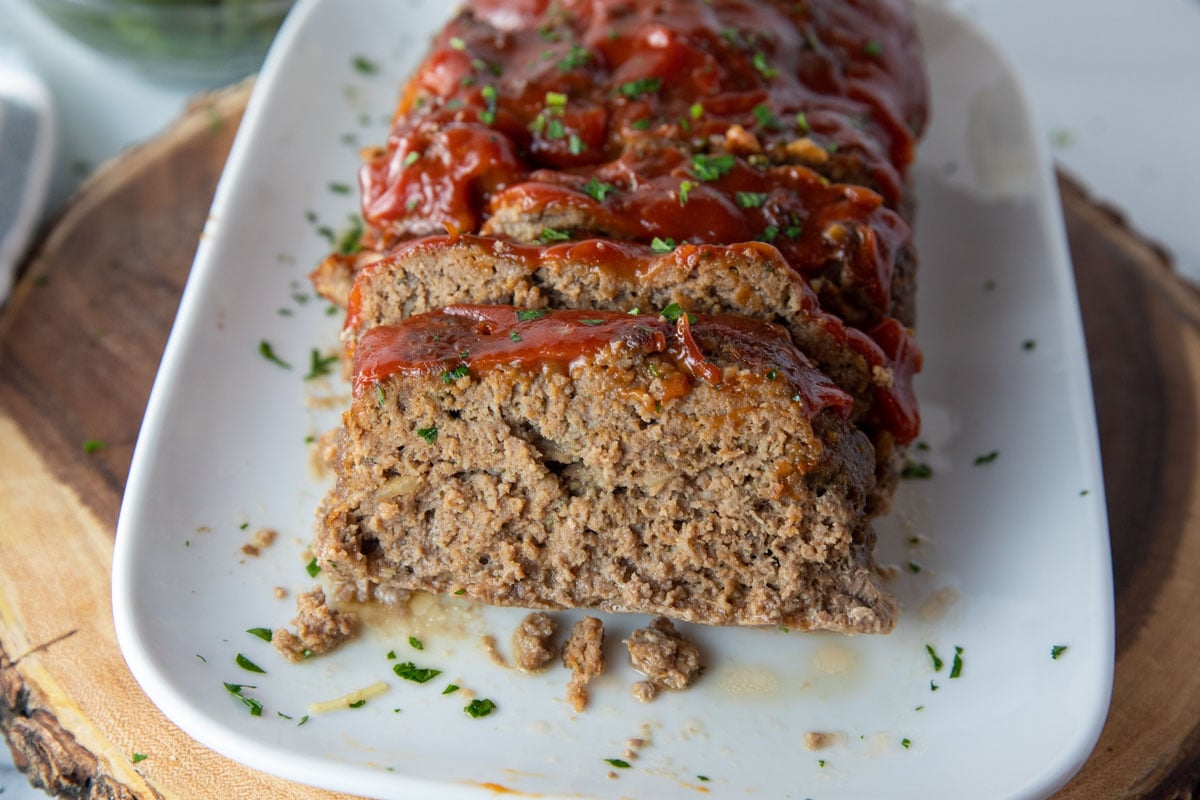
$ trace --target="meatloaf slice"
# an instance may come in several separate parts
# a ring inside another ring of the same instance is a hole
[[[813,368],[781,327],[741,317],[678,314],[678,318],[597,311],[523,311],[511,306],[458,306],[367,331],[357,349],[354,398],[340,435],[336,483],[321,511],[314,551],[338,595],[365,600],[408,589],[461,594],[489,603],[537,608],[584,607],[657,614],[708,624],[772,625],[851,632],[885,632],[894,625],[898,604],[878,585],[871,554],[875,536],[864,512],[873,481],[871,444],[847,419],[853,400]]]

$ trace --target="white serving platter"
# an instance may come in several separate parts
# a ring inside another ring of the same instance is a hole
[[[647,618],[606,615],[610,668],[593,687],[593,708],[579,715],[565,702],[565,669],[530,676],[495,666],[476,644],[491,633],[503,652],[522,611],[454,605],[411,624],[385,623],[333,654],[292,666],[245,629],[282,626],[294,615],[293,595],[314,585],[303,567],[315,509],[328,483],[314,469],[313,438],[335,425],[349,389],[333,377],[305,380],[313,350],[332,353],[339,320],[312,296],[304,276],[330,248],[319,228],[339,232],[355,209],[355,197],[330,184],[353,184],[360,145],[382,142],[397,90],[450,10],[433,0],[304,0],[289,19],[265,67],[229,159],[147,410],[119,520],[113,581],[116,628],[128,664],[147,694],[172,720],[206,746],[256,768],[305,783],[378,798],[485,798],[505,789],[542,797],[661,798],[697,796],[780,798],[1030,798],[1048,796],[1080,767],[1096,741],[1108,708],[1113,662],[1113,601],[1103,487],[1084,342],[1051,166],[1012,73],[991,45],[960,19],[933,7],[918,8],[932,82],[933,121],[917,163],[920,337],[927,363],[918,383],[926,429],[915,456],[933,468],[932,478],[904,482],[891,516],[878,522],[880,561],[902,567],[892,584],[906,611],[893,635],[860,638],[683,626],[705,651],[708,670],[693,690],[636,703],[621,641]],[[360,708],[302,718],[311,704],[380,682],[389,689]],[[444,671],[425,686],[398,679],[385,654]],[[450,681],[497,702],[491,716],[470,718],[462,694],[441,694]],[[240,551],[260,527],[280,536],[256,558]],[[256,717],[222,686],[240,683],[265,709]],[[628,769],[612,767],[633,737],[647,740]],[[834,733],[832,743],[817,752],[803,747],[806,732]],[[234,664],[239,652],[267,670],[254,675]],[[956,647],[962,648],[960,677],[948,677]],[[291,369],[263,359],[262,341]],[[372,75],[354,65],[359,55],[379,66]],[[946,662],[936,672],[927,645]]]

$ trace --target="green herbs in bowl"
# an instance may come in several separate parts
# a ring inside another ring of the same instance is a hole
[[[151,78],[170,83],[200,86],[215,86],[229,83],[256,71],[294,0],[29,0],[62,29],[99,51],[130,62]]]

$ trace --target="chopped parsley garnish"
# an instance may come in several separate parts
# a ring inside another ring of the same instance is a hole
[[[285,369],[291,369],[291,365],[277,356],[274,351],[272,345],[266,340],[260,341],[259,350],[260,355],[267,360]]]
[[[626,769],[632,768],[631,767],[630,763],[622,759],[616,758],[607,758],[603,760],[610,765],[617,768]]]
[[[442,695],[447,695],[452,694],[458,691],[461,688],[456,684],[451,683],[446,686],[442,692]]]
[[[456,590],[453,594],[456,596],[462,596],[466,594],[466,590],[462,588]]]
[[[883,52],[883,48],[880,42],[874,40],[870,40],[863,45],[863,52],[871,58],[877,58],[881,56]]]
[[[361,218],[357,215],[351,215],[350,220],[346,229],[342,231],[338,239],[337,247],[339,254],[348,255],[357,252],[361,247],[360,241],[363,233],[363,224]]]
[[[382,408],[385,404],[385,396],[382,387],[378,382],[374,386],[378,403]]]
[[[944,665],[943,661],[937,654],[932,645],[927,644],[925,647],[926,651],[929,655],[932,661],[933,666],[936,672],[940,672]]]
[[[280,711],[277,711],[277,717],[289,720],[293,720],[293,717]]]
[[[719,179],[729,172],[735,166],[735,157],[731,154],[725,154],[710,156],[703,154],[694,154],[691,159],[691,171],[694,176],[703,181],[714,181]]]
[[[455,50],[462,51],[466,49],[466,45],[464,40],[458,37],[451,37],[448,43],[451,48]]]
[[[1028,339],[1023,342],[1022,346],[1024,350],[1029,351],[1036,349],[1036,340]]]
[[[650,244],[651,251],[655,253],[662,254],[673,252],[677,246],[675,240],[669,237],[665,239],[656,236],[652,240]]]
[[[362,55],[356,55],[353,60],[353,66],[356,71],[364,75],[375,75],[378,71],[378,65],[373,61]]]
[[[297,727],[305,725],[310,719],[309,715],[303,715],[297,723]]]
[[[349,703],[348,706],[351,709],[355,709],[363,707],[367,703],[366,699],[361,699]]]
[[[556,117],[551,119],[547,122],[545,135],[547,139],[560,139],[566,136],[565,126],[561,119]]]
[[[509,335],[510,340],[515,343],[523,340],[519,332],[513,330]]]
[[[768,197],[767,193],[747,192],[737,192],[736,196],[736,200],[739,206],[746,209],[753,208],[759,208],[764,205]]]
[[[414,649],[419,650],[423,650],[423,644],[420,640],[413,636],[409,636],[408,641],[409,645]]]
[[[1051,649],[1051,656],[1053,660],[1058,660],[1068,649],[1068,645],[1054,645]]]
[[[530,321],[542,318],[549,314],[549,309],[525,309],[516,311],[516,316],[518,321]]]
[[[709,776],[703,775],[697,775],[697,780],[701,781],[702,782],[708,782],[711,780]]]
[[[414,682],[423,684],[431,680],[441,674],[441,670],[429,668],[419,668],[412,662],[404,662],[393,666],[393,672],[399,677]]]
[[[605,320],[603,319],[581,319],[580,323],[587,326],[596,326],[604,324]]]
[[[767,372],[766,375],[767,380],[772,381],[776,380],[778,376],[777,370],[773,369]]]
[[[701,103],[697,102],[690,107],[689,112],[690,117],[694,120],[700,119],[705,114],[705,109]]]
[[[333,355],[326,357],[322,357],[317,349],[311,349],[310,370],[304,377],[305,380],[312,380],[322,376],[333,374],[332,366],[338,362],[338,355]]]
[[[904,466],[901,472],[901,477],[905,479],[928,479],[932,477],[933,471],[929,465],[922,462],[910,462]]]
[[[315,578],[321,571],[321,567],[317,564],[317,560],[314,556],[308,563],[305,568],[306,571],[309,576]]]
[[[826,766],[826,762],[824,759],[820,759],[819,758],[818,763],[821,768],[823,768]]]
[[[661,316],[670,322],[676,322],[683,316],[684,312],[681,306],[677,303],[672,303],[663,309],[660,313]],[[688,323],[694,324],[696,320],[695,314],[687,313]]]
[[[538,237],[541,242],[545,244],[552,242],[566,241],[570,240],[571,236],[570,232],[549,228],[543,228]]]
[[[981,465],[991,463],[995,461],[1000,453],[997,449],[986,454],[977,456],[974,461],[975,465]]]
[[[568,97],[566,94],[549,91],[545,93],[545,101],[548,107],[564,107],[568,101]]]
[[[912,743],[909,738],[903,738],[900,743],[904,749],[910,749]]]
[[[920,573],[923,569],[921,565],[912,561],[907,562],[907,566],[910,572],[916,574]]]
[[[798,129],[803,133],[808,133],[811,129],[804,112],[798,112],[796,116],[796,124]]]
[[[272,639],[272,631],[270,628],[260,627],[247,629],[246,632],[269,643]]]
[[[608,183],[600,182],[594,175],[588,182],[581,187],[583,192],[598,202],[603,202],[608,194],[616,192],[616,187]]]
[[[681,206],[685,206],[688,202],[690,191],[697,185],[693,182],[688,180],[682,180],[679,186],[679,201]]]
[[[438,436],[438,427],[435,425],[430,427],[416,429],[416,433],[429,444],[435,444]],[[411,638],[409,642],[413,641]],[[418,647],[417,649],[422,649]]]
[[[83,441],[82,448],[85,453],[90,455],[98,452],[106,448],[107,444],[101,440],[91,439]]]
[[[949,675],[952,679],[960,677],[962,671],[963,663],[961,658],[963,651],[963,647],[955,646],[955,653]]]
[[[241,653],[237,653],[235,660],[236,664],[242,668],[248,671],[261,674],[266,674],[266,671],[253,662]]]
[[[474,718],[487,717],[497,706],[491,699],[473,699],[464,709],[465,713]]]
[[[394,650],[390,650],[385,657],[389,660],[395,660],[397,656]]]
[[[930,682],[930,689],[933,693],[934,692],[938,691],[940,687],[932,680]]]
[[[469,373],[469,367],[465,364],[460,364],[452,370],[442,372],[440,376],[443,384],[449,384],[461,378],[466,377]]]
[[[568,71],[585,66],[591,61],[591,54],[588,49],[579,45],[572,45],[563,59],[558,62],[558,68],[563,71]]]
[[[657,77],[650,77],[624,83],[618,87],[618,92],[628,98],[635,99],[641,95],[659,91],[662,85],[661,79]]]
[[[779,73],[778,69],[771,66],[765,53],[760,50],[755,52],[752,62],[756,70],[758,70],[763,77],[769,79],[776,77]]]
[[[330,182],[328,185],[329,190],[337,194],[349,195],[353,188],[347,184],[339,182]]]
[[[481,95],[484,99],[486,103],[486,108],[478,114],[480,121],[489,125],[495,121],[495,115],[497,104],[497,91],[494,86],[488,85],[481,88]]]
[[[263,710],[263,706],[261,702],[256,699],[242,695],[242,689],[252,689],[256,688],[255,686],[243,685],[224,682],[223,684],[228,693],[234,696],[244,705],[248,708],[251,716],[260,717]]]
[[[651,121],[649,118],[641,118],[631,123],[631,126],[636,130],[646,130],[650,127]]]
[[[585,151],[588,148],[586,146],[577,134],[572,133],[569,138],[569,142],[568,146],[569,152],[573,155],[578,155]]]
[[[402,162],[402,168],[408,168],[417,162],[420,157],[420,153],[411,150],[405,157]],[[490,88],[489,86],[484,88]]]
[[[756,240],[766,243],[773,243],[777,238],[779,230],[778,226],[771,225],[766,227],[756,238]]]
[[[753,113],[759,126],[770,129],[780,130],[783,126],[780,121],[766,104],[759,104],[753,108]]]

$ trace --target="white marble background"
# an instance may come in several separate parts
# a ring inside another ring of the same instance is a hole
[[[1200,3],[1190,0],[941,0],[937,4],[954,9],[976,23],[1006,51],[1030,98],[1036,119],[1057,160],[1100,197],[1123,209],[1137,227],[1172,251],[1181,272],[1200,282],[1200,78],[1194,49],[1200,40]],[[151,85],[59,34],[19,0],[0,0],[0,41],[22,45],[51,88],[58,105],[60,134],[59,152],[47,215],[60,207],[89,171],[124,148],[152,136],[183,108],[188,91]],[[34,800],[45,795],[31,789],[0,747],[0,795],[3,800]]]

